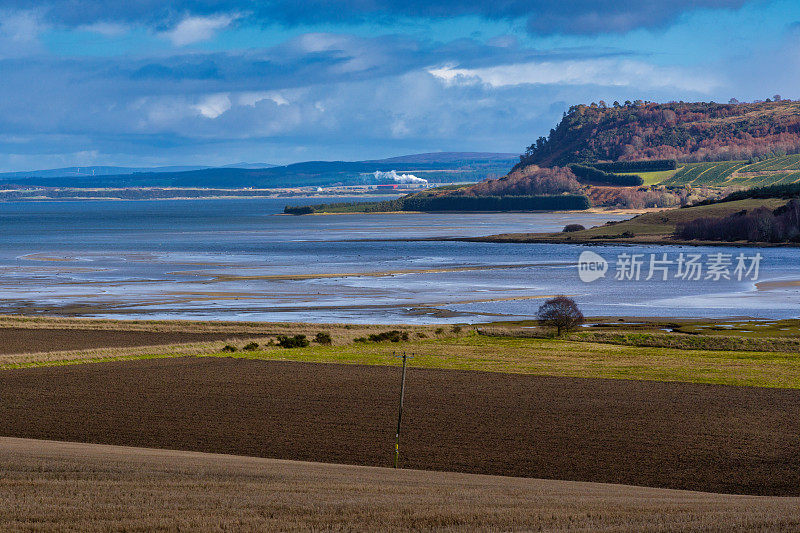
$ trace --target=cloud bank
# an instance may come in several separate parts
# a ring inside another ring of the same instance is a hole
[[[84,0],[77,4],[74,0],[4,0],[8,8],[42,10],[53,23],[73,26],[109,22],[151,25],[177,24],[187,13],[206,21],[222,15],[241,12],[250,21],[267,24],[303,25],[325,23],[379,22],[398,17],[431,19],[473,16],[494,20],[524,20],[530,32],[540,34],[592,34],[608,32],[625,32],[640,28],[657,28],[673,22],[684,12],[700,9],[734,9],[742,6],[746,0],[642,0],[635,2],[611,0],[501,0],[490,2],[479,0],[308,0],[301,2],[294,0],[189,0],[166,2],[155,0],[138,0],[134,2],[110,2],[103,0]]]
[[[605,100],[727,100],[790,94],[799,81],[797,31],[790,28],[782,41],[763,45],[762,38],[739,47],[748,53],[717,62],[705,59],[706,36],[715,26],[685,27],[694,40],[688,53],[680,53],[642,29],[686,25],[685,18],[698,9],[713,9],[715,14],[732,13],[745,3],[741,0],[714,0],[662,2],[550,1],[444,2],[351,0],[338,2],[224,1],[165,2],[149,0],[127,3],[92,0],[0,0],[0,169],[15,170],[79,164],[222,164],[244,160],[280,163],[313,159],[372,159],[415,152],[448,151],[520,152],[538,136],[545,135],[571,104]],[[780,5],[781,18],[768,27],[785,28],[793,22]],[[434,21],[447,19],[454,34],[439,31]],[[354,28],[356,23],[368,24],[368,30]]]

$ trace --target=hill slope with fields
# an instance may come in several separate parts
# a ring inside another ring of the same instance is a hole
[[[693,163],[687,163],[666,179],[660,182],[663,186],[680,186],[689,185],[694,187],[703,186],[759,187],[771,185],[788,184],[800,182],[800,155],[796,154],[767,158],[757,161],[745,160]]]

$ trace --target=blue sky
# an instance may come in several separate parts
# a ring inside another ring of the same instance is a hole
[[[518,153],[553,126],[570,104],[620,100],[748,101],[780,94],[785,98],[800,99],[800,2],[759,0],[641,1],[397,0],[294,1],[202,0],[198,1],[0,0],[0,170],[20,170],[79,165],[222,165],[241,161],[283,163],[316,159],[366,159],[435,151],[493,151]]]

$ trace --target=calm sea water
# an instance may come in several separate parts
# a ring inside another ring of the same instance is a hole
[[[256,199],[246,200],[18,202],[0,203],[0,313],[39,313],[118,318],[153,318],[388,323],[475,322],[532,317],[545,295],[572,294],[587,315],[642,316],[797,317],[800,311],[800,264],[797,249],[745,249],[642,246],[595,246],[418,241],[401,239],[487,235],[506,232],[556,231],[572,221],[588,226],[623,217],[582,214],[470,214],[278,216],[285,204],[307,204],[309,199]],[[699,281],[675,279],[675,264],[669,266],[669,281],[661,281],[660,271],[647,282],[649,254],[675,262],[680,254],[701,254],[704,264],[715,253],[752,256],[762,254],[758,280],[715,280],[702,277]],[[577,270],[578,256],[589,249],[611,262],[605,277],[592,283],[581,282]],[[644,262],[639,281],[614,279],[619,254],[639,254]]]

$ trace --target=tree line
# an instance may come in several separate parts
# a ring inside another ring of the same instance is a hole
[[[656,160],[628,161],[621,161],[601,163],[592,163],[587,165],[599,170],[612,173],[625,173],[644,172],[665,171],[677,169],[677,160],[673,159],[660,159]]]
[[[537,139],[520,158],[518,167],[536,164],[541,166],[566,165],[570,163],[586,164],[598,161],[628,161],[658,159],[676,159],[680,161],[706,161],[740,159],[778,153],[800,153],[800,103],[787,101],[740,104],[722,104],[711,102],[684,103],[676,102],[661,104],[637,101],[628,105],[607,106],[603,104],[581,105],[572,106],[548,136]]]
[[[545,211],[572,210],[584,210],[590,208],[590,203],[586,195],[572,194],[565,195],[487,196],[459,196],[451,195],[445,196],[419,197],[413,196],[406,198],[403,204],[403,210],[408,211]]]
[[[800,183],[794,183],[792,184],[782,184],[741,190],[733,192],[719,200],[713,201],[704,201],[696,205],[706,205],[714,203],[719,203],[751,199],[788,198],[792,198],[800,196]]]
[[[306,206],[285,206],[284,214],[302,215],[320,212],[379,212],[402,211],[441,212],[471,212],[539,211],[584,210],[590,207],[589,199],[583,194],[564,194],[562,195],[520,195],[498,196],[473,196],[451,195],[432,196],[412,195],[390,201],[361,203],[337,203]]]
[[[796,198],[791,200],[785,205],[775,210],[762,207],[749,211],[744,210],[729,216],[716,218],[706,217],[693,220],[678,227],[675,234],[679,238],[690,240],[725,241],[729,242],[742,241],[779,243],[790,242],[800,242],[800,201]]]
[[[586,184],[616,186],[639,186],[643,184],[643,180],[639,175],[625,174],[617,174],[606,172],[595,167],[576,164],[572,164],[568,167],[577,177],[580,182]]]

